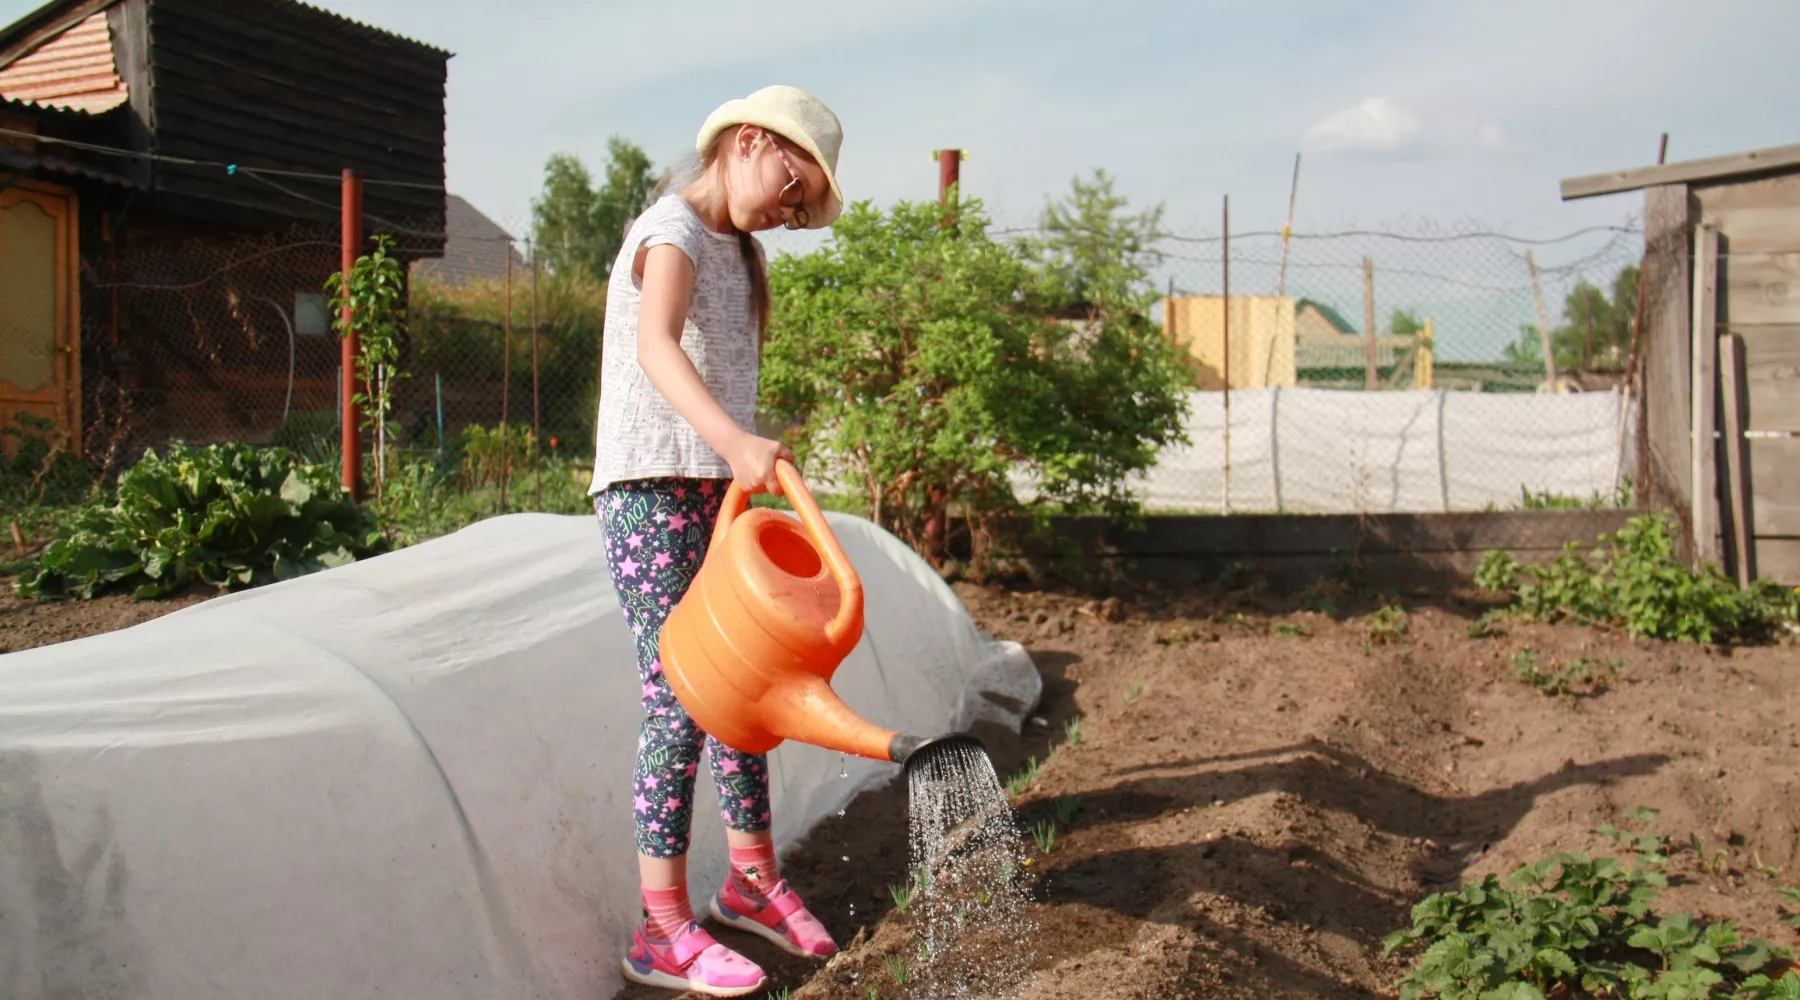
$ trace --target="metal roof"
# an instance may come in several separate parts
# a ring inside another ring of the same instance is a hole
[[[100,10],[0,70],[0,97],[89,113],[100,113],[124,104],[128,98],[127,88],[117,72],[106,12]]]

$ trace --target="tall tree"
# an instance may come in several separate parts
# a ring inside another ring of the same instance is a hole
[[[595,233],[599,243],[598,249],[600,269],[595,276],[604,278],[609,273],[623,240],[626,226],[645,208],[648,197],[656,182],[651,161],[643,149],[615,135],[609,139],[609,159],[604,182],[596,193],[593,211]]]
[[[585,273],[596,277],[603,276],[604,270],[598,266],[600,243],[596,229],[596,194],[590,172],[576,155],[558,152],[547,160],[542,194],[532,202],[533,232],[536,251],[546,267],[553,274]]]
[[[625,228],[642,210],[655,181],[651,160],[640,147],[615,135],[608,140],[609,158],[602,183],[596,187],[592,173],[576,154],[554,154],[546,163],[543,192],[533,202],[533,233],[543,261],[552,273],[582,272],[598,281],[605,280],[622,243]]]
[[[1127,311],[1145,310],[1157,295],[1148,282],[1148,273],[1162,262],[1159,244],[1164,235],[1161,226],[1164,208],[1159,205],[1134,215],[1125,215],[1127,199],[1115,192],[1113,178],[1097,168],[1089,181],[1073,178],[1070,192],[1063,199],[1047,203],[1040,219],[1042,234],[1031,244],[1046,273],[1072,302]]]

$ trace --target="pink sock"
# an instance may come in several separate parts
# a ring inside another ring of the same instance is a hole
[[[649,936],[660,939],[671,939],[694,919],[686,884],[664,889],[643,888],[642,895],[646,917],[646,928]]]
[[[732,882],[739,893],[755,899],[763,899],[774,889],[780,879],[775,850],[771,842],[748,847],[730,847],[729,851]]]

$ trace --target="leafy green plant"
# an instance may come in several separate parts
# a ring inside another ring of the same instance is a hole
[[[1371,646],[1397,644],[1405,638],[1409,625],[1407,614],[1403,607],[1393,604],[1387,604],[1365,617],[1365,635],[1367,644]]]
[[[386,449],[394,383],[409,376],[397,366],[406,322],[406,268],[398,258],[391,255],[394,239],[386,234],[375,234],[373,252],[357,257],[348,273],[340,271],[327,278],[325,289],[331,296],[333,326],[341,339],[357,338],[359,347],[355,360],[356,377],[364,386],[353,398],[364,409],[363,428],[376,428],[376,482],[378,498],[384,492],[387,462]]]
[[[22,597],[91,598],[107,590],[127,590],[140,599],[164,595],[199,581],[224,589],[289,578],[347,563],[387,548],[373,513],[344,496],[331,467],[304,464],[286,449],[256,449],[240,444],[214,445],[198,449],[176,443],[162,457],[153,450],[119,478],[116,503],[89,506],[57,538],[16,585]]]
[[[1304,624],[1286,621],[1277,621],[1272,624],[1272,632],[1275,636],[1285,638],[1299,638],[1311,636],[1310,630]]]
[[[903,986],[908,982],[910,972],[907,960],[903,955],[889,953],[884,955],[885,964],[890,977],[896,985]]]
[[[1057,836],[1058,829],[1056,824],[1047,820],[1039,822],[1033,826],[1032,831],[1033,838],[1041,853],[1048,854],[1053,850]]]
[[[1434,998],[1473,1000],[1579,995],[1642,998],[1742,998],[1779,996],[1768,976],[1755,976],[1784,955],[1761,940],[1744,940],[1730,922],[1707,923],[1680,912],[1657,917],[1650,909],[1666,879],[1653,870],[1627,868],[1613,859],[1560,854],[1511,872],[1504,881],[1492,876],[1456,891],[1431,895],[1413,908],[1412,925],[1386,937],[1384,953],[1418,952],[1418,959],[1399,986],[1403,1000]]]
[[[1533,650],[1521,650],[1512,658],[1517,678],[1545,696],[1563,697],[1590,696],[1603,692],[1611,681],[1618,677],[1623,667],[1623,661],[1604,661],[1583,657],[1559,666],[1553,661],[1547,669],[1539,666],[1539,657]]]
[[[762,370],[762,403],[772,417],[794,426],[789,441],[814,475],[864,491],[868,515],[941,567],[948,559],[946,521],[953,506],[977,526],[980,544],[997,518],[1025,507],[1013,482],[1030,481],[1032,504],[1125,516],[1140,512],[1126,479],[1153,464],[1162,446],[1181,441],[1187,386],[1174,349],[1147,315],[1159,292],[1149,280],[1157,234],[1154,220],[1120,215],[1123,204],[1105,181],[1077,186],[1035,244],[994,238],[979,201],[959,198],[950,227],[938,203],[899,203],[885,213],[864,202],[846,208],[823,247],[806,255],[784,255],[770,264],[772,322]],[[1079,307],[1078,321],[1063,318]]]
[[[1568,621],[1621,628],[1633,636],[1692,642],[1767,642],[1800,619],[1800,593],[1766,580],[1742,589],[1711,566],[1696,570],[1677,559],[1675,531],[1667,515],[1653,513],[1633,517],[1619,533],[1601,536],[1598,546],[1587,556],[1571,541],[1549,566],[1521,565],[1508,551],[1486,552],[1475,576],[1477,586],[1510,597],[1512,612],[1531,621]]]
[[[504,475],[516,479],[529,470],[535,439],[531,430],[514,424],[504,428],[469,425],[461,431],[462,480],[464,487],[475,488],[499,484]]]
[[[1121,695],[1121,700],[1124,707],[1128,708],[1147,691],[1147,685],[1142,681],[1131,684]]]
[[[1067,719],[1064,724],[1066,744],[1072,747],[1081,745],[1083,738],[1083,717],[1078,715]]]
[[[1665,864],[1673,851],[1671,837],[1651,827],[1660,813],[1655,809],[1639,806],[1624,817],[1625,827],[1620,827],[1610,823],[1603,824],[1594,831],[1597,835],[1604,836],[1633,851],[1639,867],[1652,868]]]
[[[1790,926],[1800,929],[1800,888],[1792,887],[1780,887],[1776,890],[1793,909],[1784,906],[1779,909],[1780,919]]]
[[[1081,799],[1077,796],[1065,796],[1057,800],[1055,804],[1055,813],[1057,822],[1065,826],[1072,822],[1079,813],[1082,807]]]

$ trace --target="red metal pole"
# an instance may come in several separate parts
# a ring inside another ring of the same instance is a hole
[[[959,184],[959,171],[962,154],[961,149],[942,149],[937,152],[940,169],[940,206],[948,206],[951,189]]]
[[[359,409],[354,400],[357,383],[355,361],[360,352],[359,338],[353,329],[341,340],[341,435],[342,487],[359,504],[365,497],[361,479],[362,447]],[[345,169],[342,174],[341,219],[341,272],[347,282],[362,245],[362,187],[359,175],[353,169]],[[347,327],[351,317],[351,309],[346,305],[343,317]]]

